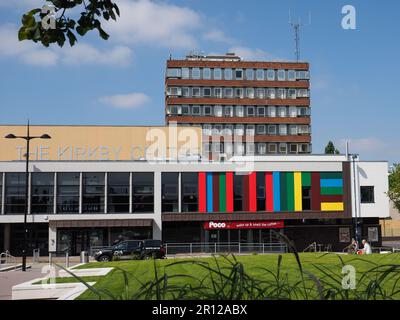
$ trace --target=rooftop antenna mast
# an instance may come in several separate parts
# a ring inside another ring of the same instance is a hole
[[[295,52],[296,62],[299,62],[300,58],[300,28],[306,26],[311,25],[311,12],[309,12],[309,20],[308,24],[303,24],[300,19],[300,17],[299,17],[297,22],[292,21],[291,15],[291,11],[289,9],[289,24],[293,27],[295,35]]]

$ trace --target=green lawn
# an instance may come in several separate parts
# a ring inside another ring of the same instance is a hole
[[[78,299],[187,299],[228,299],[232,298],[249,299],[319,299],[323,297],[331,299],[400,299],[400,294],[395,290],[400,290],[400,254],[376,254],[365,256],[307,253],[301,253],[300,258],[303,271],[303,279],[294,254],[283,254],[278,273],[278,254],[239,256],[234,257],[228,256],[229,262],[225,257],[207,258],[192,258],[170,259],[150,261],[123,261],[104,263],[95,262],[79,267],[81,268],[116,267],[106,276],[100,277],[93,288],[98,292],[87,290]],[[344,290],[341,285],[342,277],[341,273],[343,264],[354,266],[356,271],[357,286],[356,290]],[[124,270],[126,277],[124,281]]]
[[[76,278],[72,277],[58,277],[54,279],[48,278],[43,284],[43,281],[38,281],[33,283],[33,285],[49,284],[56,283],[56,284],[61,283],[75,283],[80,281]],[[97,276],[88,276],[86,277],[82,277],[83,280],[87,282],[95,282],[99,280],[101,278]]]

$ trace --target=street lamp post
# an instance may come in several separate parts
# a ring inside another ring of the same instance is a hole
[[[359,231],[360,231],[360,229],[358,217],[358,208],[357,193],[356,174],[356,168],[355,161],[358,157],[360,155],[356,154],[350,154],[352,160],[353,168],[353,179],[354,199],[355,227],[355,238],[358,243],[360,243],[361,239],[360,240],[361,235]]]
[[[24,139],[26,142],[26,157],[25,180],[25,199],[24,222],[24,235],[23,240],[22,263],[22,271],[26,271],[26,255],[28,232],[27,225],[28,203],[29,195],[28,197],[29,187],[29,154],[30,140],[37,139],[52,139],[48,134],[44,134],[40,136],[30,136],[29,127],[29,122],[28,120],[27,129],[27,136],[16,136],[13,134],[9,134],[4,138],[9,139]]]

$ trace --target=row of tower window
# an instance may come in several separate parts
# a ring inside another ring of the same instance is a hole
[[[228,156],[258,155],[277,154],[286,154],[311,153],[311,145],[306,143],[302,143],[298,144],[294,143],[224,143],[215,142],[211,143],[203,143],[203,155],[206,156],[210,153],[213,153],[216,157],[220,154],[224,154]]]
[[[167,108],[167,115],[174,116],[203,116],[226,117],[305,117],[310,116],[310,107],[282,106],[232,106],[210,105],[169,105]]]
[[[309,71],[299,70],[275,69],[261,69],[245,68],[247,69],[238,68],[234,69],[230,68],[200,68],[196,67],[192,68],[185,68],[167,68],[167,72],[166,77],[169,78],[194,79],[217,80],[256,80],[265,81],[263,80],[272,81],[286,81],[307,80],[311,77]]]
[[[263,135],[307,135],[311,133],[311,127],[308,125],[293,125],[281,124],[277,125],[271,124],[267,125],[261,124],[262,125],[246,124],[238,124],[234,125],[230,124],[202,124],[203,134],[207,136],[212,136],[216,135],[225,136],[235,135],[239,136],[248,135],[246,136]]]
[[[195,98],[237,98],[260,99],[285,99],[308,98],[310,95],[308,89],[282,88],[236,88],[226,87],[222,88],[198,87],[167,87],[167,96]]]

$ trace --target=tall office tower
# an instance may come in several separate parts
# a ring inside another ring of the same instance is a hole
[[[233,53],[229,53],[219,56],[191,54],[180,60],[171,59],[167,61],[165,83],[165,99],[166,123],[176,122],[178,126],[201,126],[203,134],[203,154],[215,160],[236,155],[255,155],[311,153],[310,101],[309,64],[304,62],[283,62],[245,61]]]

